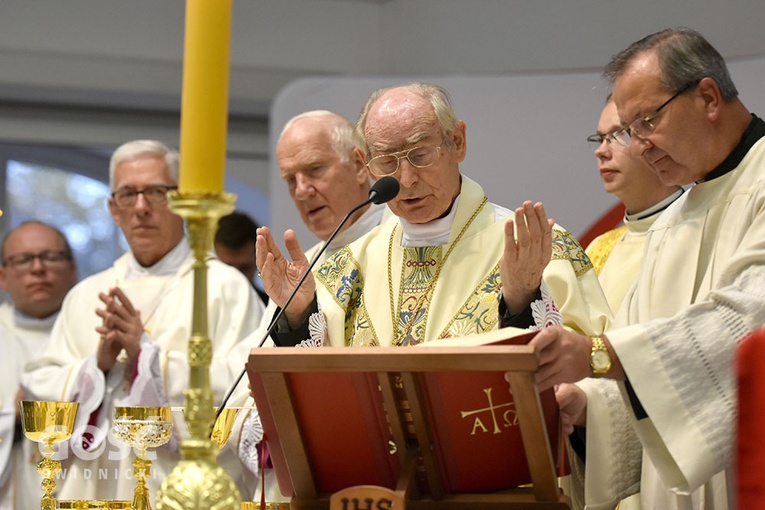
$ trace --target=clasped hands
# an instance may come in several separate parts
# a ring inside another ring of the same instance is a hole
[[[113,367],[120,353],[124,349],[129,360],[135,360],[140,352],[140,340],[144,331],[141,319],[140,311],[135,309],[130,301],[120,288],[114,287],[106,293],[99,293],[99,299],[105,304],[104,308],[98,308],[95,312],[102,320],[102,325],[95,328],[100,337],[97,353],[97,365],[104,373]]]

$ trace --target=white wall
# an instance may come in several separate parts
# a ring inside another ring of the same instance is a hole
[[[451,93],[456,112],[467,124],[468,152],[461,168],[464,173],[480,183],[490,200],[509,208],[517,207],[524,200],[542,201],[551,217],[578,236],[618,201],[605,193],[597,171],[596,161],[585,139],[594,132],[609,87],[596,72],[585,73],[545,73],[515,75],[379,78],[321,78],[300,80],[285,88],[277,97],[271,112],[270,145],[272,155],[280,129],[290,117],[309,109],[326,109],[335,111],[355,121],[361,106],[372,91],[381,86],[414,81],[433,81],[446,87]],[[271,224],[278,237],[287,228],[295,228],[303,246],[309,246],[317,240],[303,225],[288,195],[286,185],[279,179],[277,163],[272,159],[270,166],[271,180]],[[761,85],[765,80],[765,57],[730,63],[730,70],[744,102],[754,112],[765,117],[765,92]]]

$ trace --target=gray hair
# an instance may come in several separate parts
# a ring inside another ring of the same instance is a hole
[[[333,112],[326,110],[314,110],[302,113],[293,117],[286,123],[281,132],[280,137],[289,129],[299,121],[310,119],[320,121],[325,124],[331,141],[332,147],[338,155],[341,162],[345,164],[350,161],[352,153],[356,147],[353,136],[353,124],[343,117]]]
[[[116,169],[121,163],[139,158],[146,155],[155,155],[161,157],[165,160],[171,178],[177,183],[179,179],[179,156],[178,152],[161,142],[154,140],[134,140],[125,143],[116,149],[112,155],[110,160],[109,173],[109,183],[111,191],[115,191],[115,186],[114,178]]]
[[[611,62],[604,69],[603,76],[613,83],[630,65],[638,55],[655,50],[661,71],[661,82],[667,91],[675,92],[695,80],[710,77],[717,83],[724,101],[731,102],[738,96],[738,92],[731,78],[723,57],[719,53],[704,37],[690,28],[681,27],[657,32],[635,42],[612,58]]]
[[[403,85],[381,88],[372,93],[362,108],[357,122],[354,128],[354,136],[357,145],[363,149],[366,155],[371,155],[365,136],[366,123],[369,112],[374,103],[382,96],[389,91],[400,88],[408,90],[427,100],[432,106],[441,129],[445,145],[450,147],[452,143],[450,135],[455,129],[459,121],[453,109],[450,95],[446,89],[438,85],[427,83],[411,83]]]

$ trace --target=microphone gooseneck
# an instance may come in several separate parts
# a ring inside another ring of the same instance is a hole
[[[374,183],[370,190],[368,199],[352,209],[347,213],[311,260],[307,269],[302,275],[285,302],[271,321],[263,337],[256,348],[260,348],[271,334],[277,323],[282,317],[299,289],[331,242],[336,236],[351,216],[360,209],[372,203],[379,205],[390,201],[398,194],[400,187],[398,180],[391,176],[385,176]],[[213,424],[222,412],[227,402],[246,373],[246,367],[239,375],[219,405]]]

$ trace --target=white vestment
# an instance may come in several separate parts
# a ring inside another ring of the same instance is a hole
[[[480,186],[463,175],[461,192],[448,215],[425,225],[412,225],[396,217],[385,222],[370,233],[339,251],[319,269],[317,291],[319,312],[310,328],[311,337],[300,345],[367,346],[412,345],[437,339],[479,333],[495,329],[499,324],[498,301],[501,289],[498,266],[504,247],[504,222],[512,212],[488,202]],[[601,334],[612,316],[590,261],[576,240],[557,225],[553,232],[553,255],[543,275],[542,298],[531,304],[534,328],[562,322],[568,327],[590,335]]]
[[[75,433],[63,452],[63,468],[56,493],[59,499],[131,499],[135,485],[131,464],[135,453],[121,445],[111,432],[114,407],[120,405],[181,406],[185,404],[183,391],[189,387],[187,347],[191,332],[194,277],[188,239],[184,238],[170,253],[149,269],[140,267],[130,252],[119,258],[111,268],[83,280],[68,294],[44,352],[25,367],[23,386],[38,400],[75,400],[80,402]],[[263,304],[245,277],[237,270],[213,258],[207,261],[208,325],[213,348],[210,381],[217,401],[234,380],[226,359],[230,350],[256,327],[262,316]],[[145,331],[138,360],[131,366],[123,353],[114,366],[105,374],[97,367],[96,358],[99,336],[95,329],[102,322],[94,310],[105,307],[97,296],[113,287],[121,288],[141,315]],[[177,434],[180,425],[176,422],[176,433],[170,443],[149,452],[154,455],[151,476],[147,481],[153,500],[161,483],[179,459]],[[92,443],[87,449],[83,449],[84,432],[93,433]]]
[[[410,345],[437,339],[485,332],[498,327],[497,303],[501,288],[498,265],[504,249],[504,224],[511,211],[488,203],[481,187],[463,174],[461,192],[448,216],[425,225],[410,225],[399,219],[392,219],[335,254],[317,272],[317,296],[321,315],[326,321],[327,338],[322,341],[334,346],[371,346]],[[543,290],[549,289],[565,325],[586,334],[601,334],[612,317],[591,264],[578,242],[567,232],[556,225],[553,231],[553,255],[543,274]],[[542,298],[531,305],[536,325],[544,325],[552,310],[544,309],[545,292]],[[312,334],[312,343],[320,342]],[[408,257],[423,257],[419,261]]]
[[[625,215],[623,226],[609,231],[595,238],[585,249],[593,264],[602,288],[613,313],[616,314],[624,298],[638,276],[643,259],[644,251],[649,229],[665,209],[682,194],[682,189],[678,191],[645,211],[634,214]]]
[[[37,451],[36,444],[24,438],[14,444],[15,426],[15,415],[17,411],[16,396],[20,387],[22,370],[27,361],[40,351],[47,341],[57,313],[42,320],[27,316],[17,310],[9,303],[2,303],[0,307],[0,343],[2,347],[0,358],[5,367],[0,374],[0,438],[4,439],[0,446],[0,510],[33,508],[39,506],[42,490],[40,486],[41,478],[36,468],[37,462],[42,458]]]
[[[619,383],[633,425],[642,443],[641,509],[728,509],[733,487],[730,481],[736,401],[733,355],[738,341],[765,321],[765,141],[763,137],[752,146],[734,170],[694,186],[666,210],[651,228],[641,275],[607,335],[619,357],[630,384],[647,416],[634,416],[640,406],[630,405],[625,384]],[[626,465],[616,461],[618,444],[609,439],[619,435],[619,424],[591,412],[588,394],[587,477],[602,485]],[[590,449],[601,449],[593,458],[615,460],[590,464]],[[608,500],[588,501],[594,509],[607,508]]]
[[[594,239],[586,249],[595,267],[599,280],[613,313],[617,313],[626,295],[637,279],[642,265],[649,229],[669,205],[682,195],[683,191],[679,190],[643,212],[625,215],[624,226],[607,232]],[[589,412],[596,416],[608,416],[608,420],[620,425],[609,428],[616,433],[607,439],[613,442],[613,451],[609,451],[610,458],[605,459],[596,457],[600,449],[588,451],[588,461],[595,465],[615,462],[621,465],[621,469],[609,472],[614,476],[604,483],[602,479],[588,478],[577,482],[583,491],[585,483],[589,499],[599,500],[603,499],[599,493],[608,486],[607,494],[613,491],[623,495],[637,492],[641,465],[639,453],[640,444],[629,422],[629,416],[624,408],[618,404],[612,406],[612,399],[621,400],[617,384],[611,380],[586,379],[578,385],[587,392]],[[634,494],[627,500],[620,503],[619,510],[634,510],[639,508],[639,494]],[[572,471],[583,478],[585,473],[580,472],[581,466],[578,462]],[[599,427],[599,420],[594,418],[590,426]],[[584,499],[583,492],[577,494],[575,500]]]

